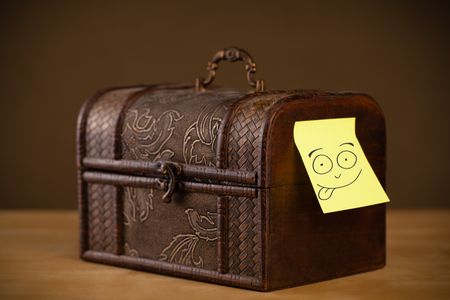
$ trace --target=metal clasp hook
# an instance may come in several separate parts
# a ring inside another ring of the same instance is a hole
[[[176,175],[182,174],[181,173],[181,167],[179,164],[172,162],[168,162],[160,161],[156,164],[158,164],[159,172],[164,175],[168,176],[168,182],[167,189],[165,193],[162,198],[164,202],[169,203],[170,203],[172,199],[171,198],[175,190],[177,184],[176,179]]]

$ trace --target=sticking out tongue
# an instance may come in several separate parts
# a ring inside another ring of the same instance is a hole
[[[318,193],[318,196],[320,200],[328,200],[332,195],[335,189],[333,188],[331,188],[321,187]]]

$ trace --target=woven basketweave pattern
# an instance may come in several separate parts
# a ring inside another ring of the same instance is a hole
[[[99,98],[91,109],[87,122],[86,139],[86,157],[107,158],[114,158],[114,148],[116,130],[116,126],[120,112],[125,102],[130,94],[140,89],[138,88],[113,91],[107,93]]]
[[[89,184],[88,191],[90,196],[90,200],[88,205],[89,217],[89,249],[102,252],[114,253],[116,249],[115,236],[114,232],[116,225],[116,220],[114,214],[115,208],[116,188],[109,185],[93,184]]]
[[[228,237],[229,269],[231,273],[249,276],[256,276],[260,275],[261,262],[260,221],[261,216],[260,209],[260,205],[258,199],[253,199],[242,197],[231,197],[229,203],[229,224]],[[228,168],[252,171],[258,171],[262,160],[261,154],[262,134],[261,128],[263,123],[265,111],[280,98],[273,95],[264,96],[242,103],[236,110],[236,112],[231,121],[228,145]]]
[[[111,91],[100,97],[93,106],[89,114],[87,122],[86,141],[86,153],[87,157],[103,158],[114,158],[116,127],[121,109],[130,94],[140,89],[138,88],[134,88],[123,90]],[[117,228],[115,210],[117,190],[114,186],[106,185],[90,184],[88,190],[88,213],[89,217],[88,221],[89,233],[89,249],[104,252],[115,253],[117,244],[115,230],[116,226]]]

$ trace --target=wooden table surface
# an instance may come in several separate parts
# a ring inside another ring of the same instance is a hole
[[[263,293],[136,271],[81,261],[78,257],[78,228],[77,213],[73,211],[60,212],[40,211],[0,211],[0,299],[165,299],[207,299],[211,300],[230,299],[355,299],[450,299],[450,210],[391,210],[388,214],[388,263],[384,269],[328,281],[267,293]]]

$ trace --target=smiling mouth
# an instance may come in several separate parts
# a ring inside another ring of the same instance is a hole
[[[335,190],[338,189],[349,186],[350,185],[354,183],[359,177],[362,171],[362,169],[361,169],[355,179],[349,183],[342,186],[334,187],[326,187],[318,184],[318,185],[320,188],[318,194],[318,198],[321,200],[328,200],[332,195]]]

